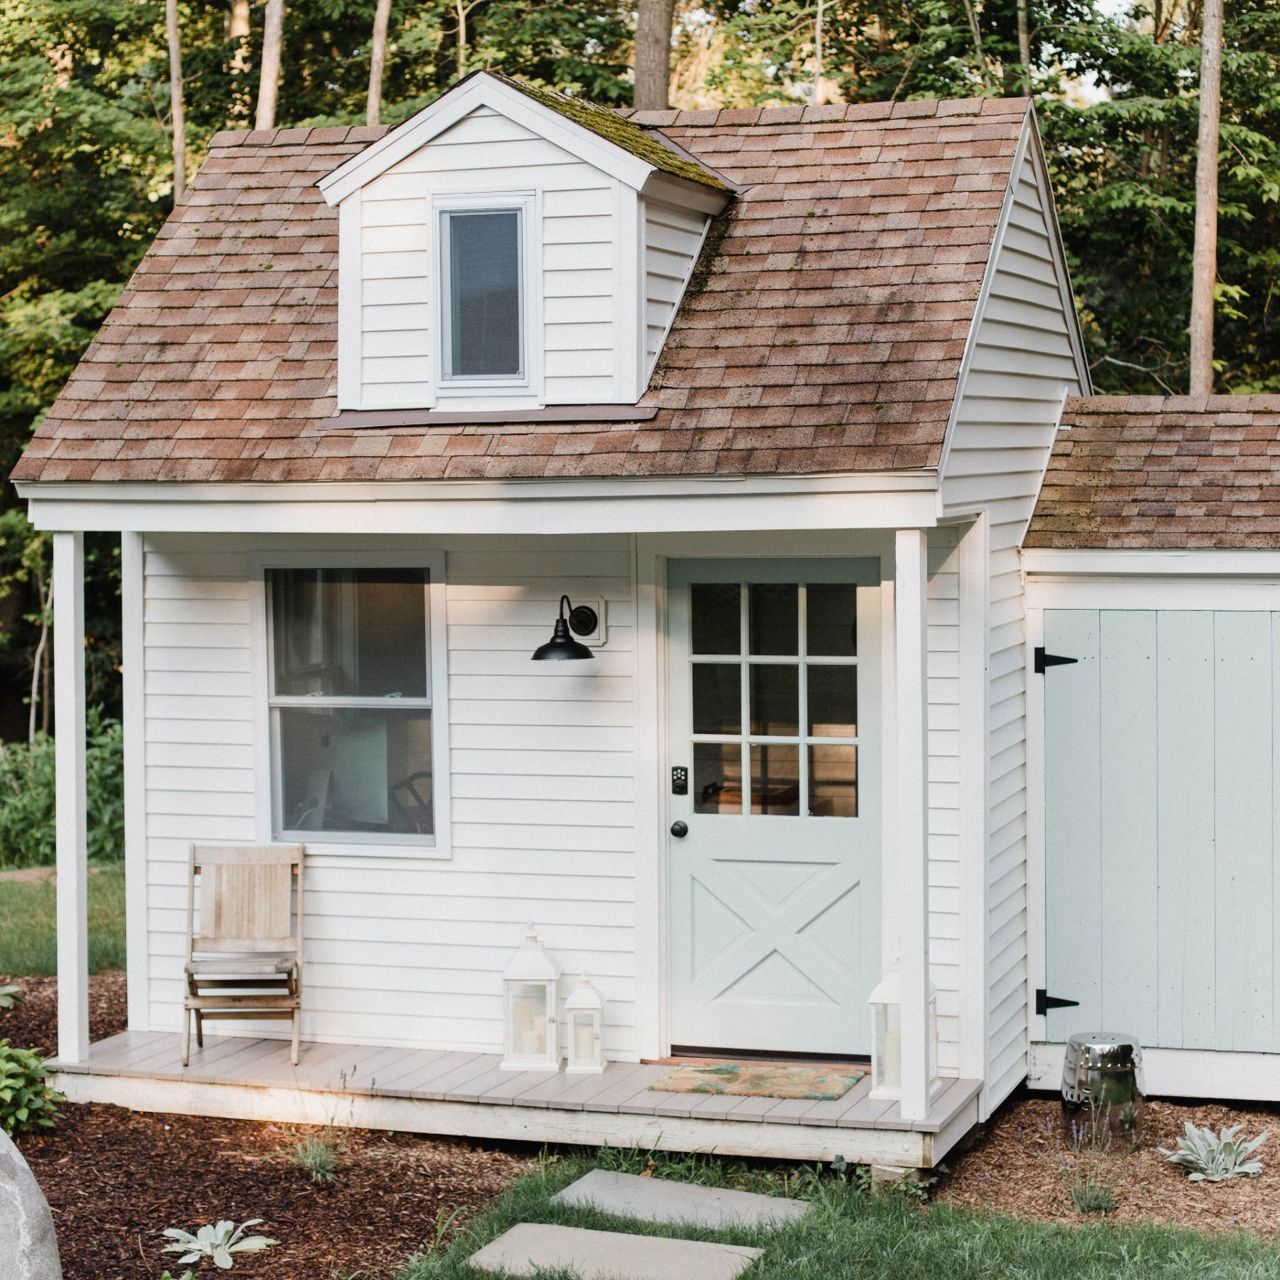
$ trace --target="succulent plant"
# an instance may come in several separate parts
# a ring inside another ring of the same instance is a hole
[[[1198,1128],[1188,1121],[1185,1125],[1185,1136],[1178,1139],[1176,1149],[1159,1148],[1160,1153],[1170,1162],[1189,1168],[1189,1180],[1217,1182],[1244,1176],[1255,1176],[1263,1171],[1261,1161],[1249,1158],[1268,1139],[1267,1131],[1252,1139],[1239,1139],[1243,1125],[1224,1127],[1218,1135],[1208,1128]]]

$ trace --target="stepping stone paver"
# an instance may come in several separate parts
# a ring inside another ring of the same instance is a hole
[[[646,1177],[597,1169],[590,1172],[553,1197],[556,1202],[577,1206],[589,1206],[606,1213],[660,1223],[685,1223],[716,1229],[739,1226],[773,1228],[802,1218],[810,1207],[808,1202],[746,1192],[686,1184],[668,1179]]]
[[[735,1280],[763,1251],[755,1248],[529,1223],[516,1225],[473,1255],[468,1262],[473,1268],[520,1277],[534,1276],[538,1268],[570,1270],[584,1280]]]

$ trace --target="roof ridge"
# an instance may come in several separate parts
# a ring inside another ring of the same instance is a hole
[[[394,126],[384,125],[342,125],[305,127],[291,126],[268,129],[226,129],[216,132],[209,141],[210,149],[246,145],[260,146],[334,144],[377,141]]]
[[[871,120],[1024,114],[1031,107],[1031,98],[1021,97],[977,97],[908,100],[893,102],[861,102],[815,106],[793,106],[744,108],[730,107],[695,109],[639,110],[624,107],[618,110],[637,124],[656,128],[673,127],[766,126],[801,123],[836,123],[854,120]]]
[[[1280,393],[1257,393],[1239,394],[1222,393],[1206,396],[1170,395],[1097,394],[1090,396],[1069,397],[1065,412],[1086,414],[1131,412],[1138,413],[1180,413],[1237,411],[1242,412],[1280,412]]]

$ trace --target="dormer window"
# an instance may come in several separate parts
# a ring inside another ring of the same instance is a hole
[[[500,382],[519,384],[527,383],[527,344],[525,318],[524,249],[525,206],[497,208],[489,207],[445,207],[439,212],[439,260],[441,264],[442,380],[449,385]]]
[[[558,407],[637,405],[644,394],[699,257],[711,219],[726,209],[735,187],[674,143],[610,110],[479,71],[319,181],[324,198],[339,209],[338,350],[337,406],[340,412],[435,411],[456,421],[469,413],[514,415]]]

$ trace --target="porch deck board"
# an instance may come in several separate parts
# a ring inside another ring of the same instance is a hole
[[[870,1080],[861,1080],[842,1098],[828,1101],[666,1092],[652,1087],[672,1070],[669,1064],[611,1063],[601,1075],[570,1076],[562,1072],[502,1072],[498,1054],[360,1045],[304,1043],[297,1068],[291,1067],[286,1040],[210,1035],[203,1049],[192,1046],[189,1068],[180,1066],[180,1037],[174,1033],[126,1032],[91,1045],[87,1063],[51,1063],[51,1069],[65,1075],[298,1091],[302,1093],[490,1106],[529,1115],[530,1110],[643,1117],[697,1124],[762,1124],[761,1135],[804,1126],[805,1130],[942,1133],[974,1102],[980,1082],[949,1079],[936,1094],[925,1121],[903,1122],[896,1103],[870,1098]]]

